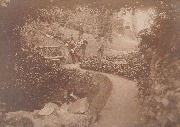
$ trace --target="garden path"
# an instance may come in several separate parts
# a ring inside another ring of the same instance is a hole
[[[121,77],[116,75],[111,74],[101,73],[101,74],[105,75],[112,81],[113,85],[112,93],[107,102],[105,106],[102,110],[100,119],[93,125],[90,127],[141,127],[142,121],[143,120],[141,120],[143,116],[142,113],[142,107],[136,96],[138,91],[137,92],[137,87],[135,82]],[[86,70],[81,69],[78,64],[71,64],[69,65],[64,65],[67,67],[72,68],[76,68],[84,71]],[[95,73],[99,73],[101,72],[97,72]]]

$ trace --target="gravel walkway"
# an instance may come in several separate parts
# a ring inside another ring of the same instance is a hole
[[[138,99],[136,98],[137,90],[135,82],[120,77],[115,75],[107,74],[103,74],[107,76],[108,76],[111,81],[112,81],[113,85],[112,93],[107,102],[104,108],[103,108],[100,120],[94,125],[91,127],[139,127],[143,126],[141,124],[142,111],[141,106],[138,102]]]
[[[141,118],[143,117],[142,112],[142,107],[136,97],[137,93],[137,90],[136,83],[134,82],[116,75],[101,73],[109,77],[110,80],[112,81],[113,85],[112,93],[107,102],[105,106],[102,110],[101,116],[99,120],[93,125],[90,127],[142,127],[141,122],[142,124],[142,122]],[[80,69],[78,65],[76,64],[74,65],[68,65],[65,67],[76,68]]]

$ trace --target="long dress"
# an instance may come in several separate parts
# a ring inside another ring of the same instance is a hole
[[[65,59],[65,63],[69,63],[70,61],[70,57],[68,49],[69,48],[65,45],[62,50],[62,54]]]

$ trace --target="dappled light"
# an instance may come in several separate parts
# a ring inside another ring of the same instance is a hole
[[[137,13],[137,27],[138,31],[142,30],[146,28],[150,28],[150,27],[153,23],[154,18],[155,14],[155,10],[151,9],[146,10],[148,11],[144,11],[138,10]]]

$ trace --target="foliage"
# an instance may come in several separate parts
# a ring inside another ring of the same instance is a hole
[[[67,69],[63,68],[59,68],[56,63],[55,65],[53,62],[46,59],[38,53],[31,48],[31,50],[27,50],[19,52],[20,54],[15,56],[15,66],[14,70],[15,72],[12,76],[12,80],[13,84],[9,84],[5,83],[1,85],[0,94],[1,92],[0,101],[7,103],[10,106],[11,110],[32,110],[37,109],[43,107],[45,103],[52,102],[59,104],[66,102],[72,101],[73,98],[68,95],[73,92],[81,97],[87,96],[91,96],[91,93],[95,93],[99,90],[98,83],[93,80],[93,74],[87,73],[83,74],[76,70]],[[68,93],[66,98],[65,91],[69,92]]]
[[[69,17],[73,14],[68,8],[62,9],[50,5],[52,5],[50,1],[44,1],[38,0],[37,2],[33,1],[28,1],[22,2],[18,0],[15,0],[10,2],[9,6],[6,8],[0,7],[1,15],[0,23],[2,24],[1,27],[0,35],[2,38],[1,42],[2,46],[0,51],[1,51],[0,76],[1,80],[0,87],[0,100],[7,103],[13,110],[23,109],[30,110],[41,107],[45,103],[51,101],[70,101],[65,99],[63,94],[65,90],[75,92],[79,94],[88,94],[92,92],[94,93],[98,88],[98,84],[92,80],[93,75],[88,73],[82,74],[76,70],[72,70],[59,68],[54,64],[52,62],[45,59],[37,52],[32,49],[35,47],[32,47],[34,43],[39,43],[43,41],[36,37],[41,31],[34,31],[37,25],[41,25],[38,27],[44,27],[45,25],[41,24],[42,22],[49,25],[55,22],[59,22],[63,24],[70,20]],[[33,38],[27,37],[32,34]],[[37,32],[34,37],[33,32]]]
[[[138,83],[140,91],[144,91],[142,94],[144,103],[147,109],[146,114],[148,118],[153,118],[154,126],[169,127],[174,127],[178,126],[180,119],[179,105],[180,101],[179,98],[180,92],[179,94],[180,82],[178,76],[180,71],[179,68],[180,63],[179,58],[180,54],[179,39],[179,19],[178,15],[180,11],[172,5],[167,5],[162,3],[158,9],[157,15],[155,19],[155,22],[150,29],[143,30],[140,34],[141,40],[139,47],[144,56],[145,60],[150,64],[150,69],[148,73],[150,73],[150,77],[146,77],[144,74],[141,80],[140,78]],[[147,93],[149,94],[144,94]]]
[[[142,75],[147,74],[148,70],[149,72],[149,67],[147,63],[141,59],[142,58],[138,56],[141,54],[137,53],[129,53],[129,54],[118,56],[106,56],[105,58],[101,59],[95,56],[91,56],[87,58],[83,61],[81,62],[80,66],[83,68],[97,71],[109,73],[118,74],[118,75],[126,77],[132,80],[136,80],[140,78]],[[112,59],[113,58],[115,59]],[[121,61],[118,61],[119,60]]]
[[[55,22],[60,24],[63,26],[73,29],[78,30],[81,23],[82,23],[84,31],[85,32],[93,34],[97,34],[100,36],[105,36],[109,41],[111,37],[112,27],[112,21],[110,20],[112,11],[111,13],[107,8],[103,7],[96,9],[93,8],[87,5],[77,5],[73,7],[69,9],[70,8],[60,8],[57,6],[53,6],[46,9],[40,9],[38,12],[39,17],[40,21],[51,23],[55,23]]]

